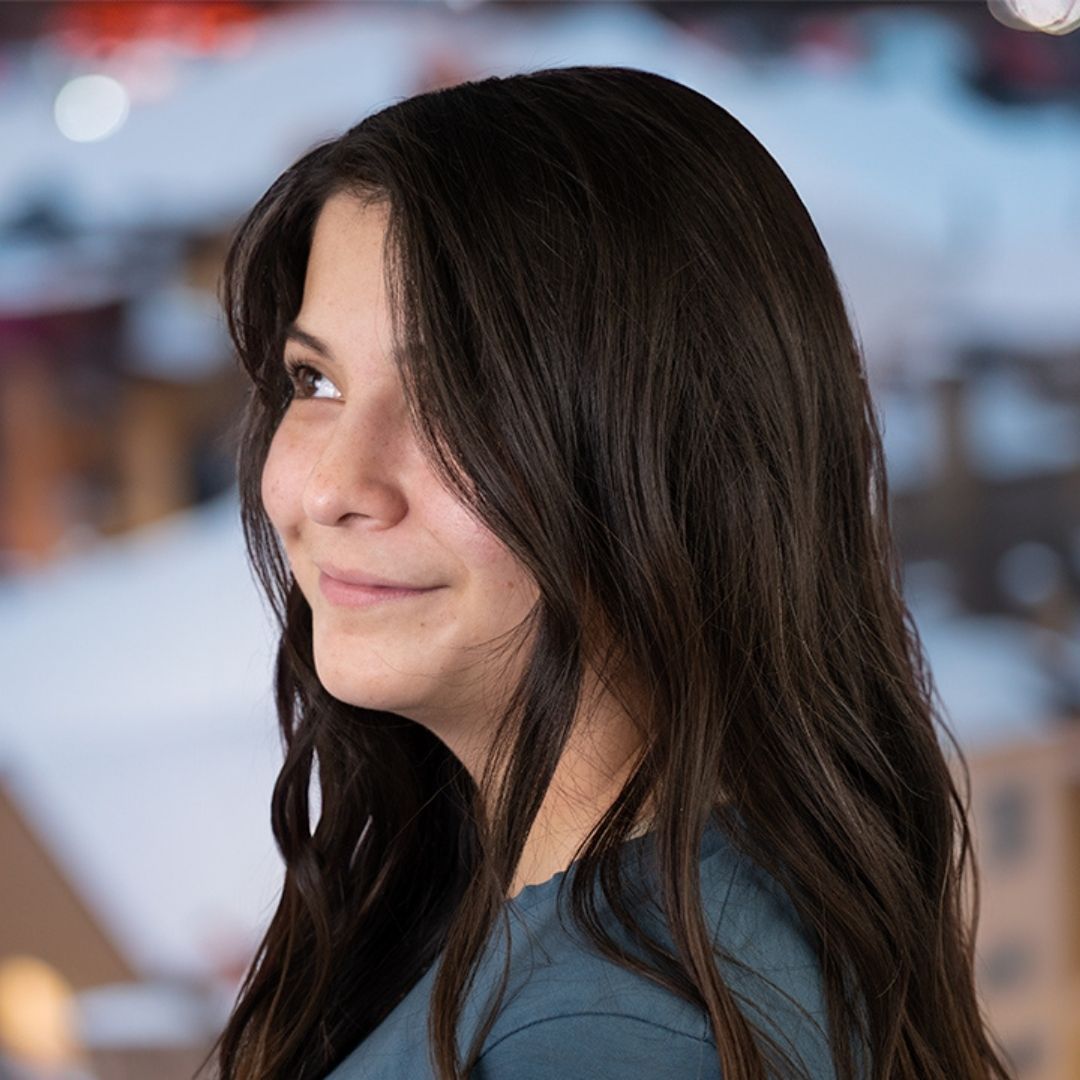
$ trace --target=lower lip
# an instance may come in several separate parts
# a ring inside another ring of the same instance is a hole
[[[422,596],[437,591],[438,587],[420,590],[375,586],[365,586],[347,583],[321,572],[319,579],[320,590],[331,603],[355,607],[364,607]]]

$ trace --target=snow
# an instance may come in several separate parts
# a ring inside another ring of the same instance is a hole
[[[15,678],[8,681],[0,727],[0,757],[15,798],[137,966],[145,970],[204,972],[217,964],[221,940],[249,941],[276,896],[282,869],[269,828],[269,799],[281,756],[271,695],[273,628],[243,558],[237,499],[232,492],[212,504],[5,583],[0,593],[0,647]]]
[[[55,129],[46,106],[71,72],[54,54],[36,58],[0,119],[0,139],[20,152],[0,158],[0,205],[11,207],[50,186],[69,214],[92,225],[198,225],[235,220],[297,155],[415,89],[425,59],[451,47],[463,65],[482,57],[482,69],[462,69],[462,77],[583,63],[616,63],[647,68],[691,84],[733,113],[776,157],[807,205],[829,249],[872,358],[906,348],[914,365],[926,359],[911,314],[939,323],[946,341],[1001,339],[1059,347],[1080,342],[1080,119],[1063,106],[1029,109],[1020,120],[964,89],[959,76],[970,46],[946,20],[920,13],[868,11],[858,20],[873,40],[871,60],[827,75],[790,61],[749,66],[640,8],[621,5],[567,5],[539,14],[486,13],[482,21],[422,7],[403,20],[392,9],[340,5],[268,20],[252,50],[242,57],[175,64],[175,92],[138,105],[116,135],[94,143],[70,143]]]

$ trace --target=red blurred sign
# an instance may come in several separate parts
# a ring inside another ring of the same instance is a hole
[[[45,29],[67,51],[81,55],[107,56],[115,50],[142,40],[166,40],[193,54],[213,53],[229,43],[236,33],[264,16],[266,5],[236,0],[149,0],[137,3],[108,0],[60,4],[51,10]],[[277,12],[293,6],[280,3],[272,5]]]

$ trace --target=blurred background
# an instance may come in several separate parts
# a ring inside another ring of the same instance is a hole
[[[0,648],[4,677],[0,724],[0,1077],[188,1078],[218,1032],[278,896],[283,868],[270,831],[269,802],[281,754],[271,696],[272,625],[244,559],[234,475],[235,426],[245,390],[214,295],[229,232],[280,171],[313,144],[397,98],[469,78],[572,63],[615,63],[651,69],[689,84],[730,109],[775,155],[806,203],[831,254],[863,346],[886,443],[890,506],[906,587],[948,719],[971,769],[973,819],[982,884],[977,975],[987,1017],[1024,1080],[1080,1079],[1080,33],[1058,36],[1008,27],[984,3],[286,3],[0,3]]]

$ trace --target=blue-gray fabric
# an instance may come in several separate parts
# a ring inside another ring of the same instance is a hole
[[[471,1076],[476,1080],[618,1080],[722,1080],[722,1071],[708,1015],[650,980],[604,958],[573,923],[569,911],[569,879],[579,867],[576,863],[546,881],[528,886],[508,902],[511,966],[503,1004]],[[735,849],[720,827],[711,820],[702,839],[700,865],[704,911],[715,942],[751,969],[747,972],[723,961],[719,968],[751,1024],[761,1026],[815,1080],[836,1080],[826,1034],[827,1024],[820,968],[794,907],[776,881]],[[334,1080],[433,1080],[427,1038],[427,1015],[436,962],[382,1023],[328,1076]],[[478,1029],[501,976],[507,935],[500,919],[487,946],[457,1029],[460,1054]],[[648,833],[624,843],[619,856],[629,873],[656,875],[654,837]],[[652,935],[674,950],[672,939],[653,908],[633,908]],[[613,938],[640,956],[613,915],[597,882],[595,894]],[[760,975],[791,996],[812,1015],[810,1020]]]

